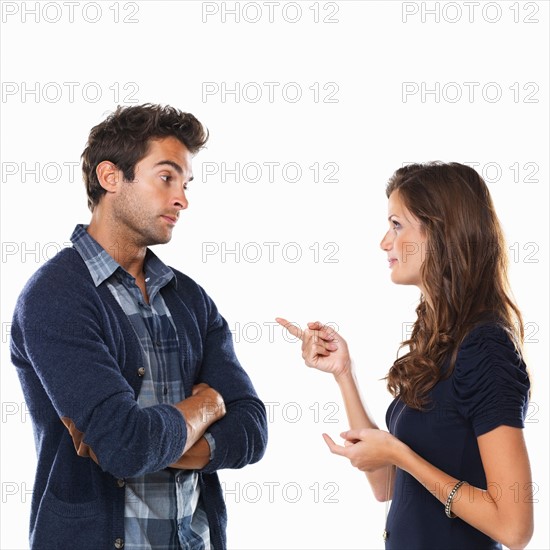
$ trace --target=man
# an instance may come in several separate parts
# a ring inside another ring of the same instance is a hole
[[[261,459],[268,439],[265,408],[236,358],[228,325],[204,290],[187,276],[166,266],[147,246],[169,242],[181,212],[188,206],[185,190],[192,177],[191,157],[203,147],[209,136],[199,121],[192,115],[170,107],[149,104],[120,108],[92,130],[83,157],[83,171],[92,217],[89,226],[78,225],[71,238],[73,245],[57,254],[33,275],[18,298],[13,320],[11,350],[33,422],[38,459],[31,511],[30,536],[31,548],[82,549],[225,549],[226,510],[216,470],[223,468],[240,468]]]

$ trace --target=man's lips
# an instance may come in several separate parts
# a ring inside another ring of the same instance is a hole
[[[175,225],[177,221],[178,218],[174,216],[166,215],[162,215],[163,218],[173,225]]]

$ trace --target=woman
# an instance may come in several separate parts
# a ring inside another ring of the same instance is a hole
[[[529,380],[521,353],[523,334],[521,314],[511,298],[506,273],[506,246],[490,195],[482,178],[472,168],[456,163],[411,164],[396,171],[385,190],[389,200],[389,228],[380,245],[387,254],[393,283],[415,285],[422,291],[411,338],[403,343],[409,351],[396,359],[386,378],[388,390],[395,398],[387,411],[386,422],[389,432],[379,430],[362,403],[346,342],[339,334],[315,321],[304,332],[284,319],[276,320],[302,341],[303,358],[308,366],[333,374],[341,390],[351,430],[342,434],[346,446],[336,445],[328,435],[323,436],[332,453],[347,457],[354,466],[365,472],[378,501],[392,501],[384,532],[386,548],[399,549],[457,548],[464,549],[523,548],[531,539],[533,527],[532,486],[529,461],[522,430],[529,399]]]

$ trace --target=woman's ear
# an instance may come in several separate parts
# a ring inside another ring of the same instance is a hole
[[[110,193],[115,192],[118,184],[121,178],[120,170],[116,166],[116,165],[109,161],[101,161],[96,168],[96,174],[100,185],[104,188],[106,192]]]

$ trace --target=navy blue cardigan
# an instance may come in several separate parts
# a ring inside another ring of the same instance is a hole
[[[18,299],[14,314],[11,336],[12,360],[17,369],[33,424],[38,460],[32,503],[30,526],[31,548],[65,549],[72,548],[96,550],[120,547],[124,537],[124,479],[163,469],[180,458],[186,441],[186,425],[180,412],[170,404],[140,408],[136,401],[142,380],[137,371],[144,365],[139,343],[128,319],[106,285],[96,287],[85,264],[75,249],[67,247],[41,267],[29,280]],[[216,471],[223,468],[239,468],[259,460],[264,454],[267,441],[267,425],[265,408],[235,356],[231,334],[225,321],[210,298],[197,283],[175,269],[177,284],[166,285],[161,292],[176,325],[181,348],[183,381],[186,395],[190,395],[194,384],[204,382],[220,392],[226,404],[226,416],[208,428],[216,443],[214,458],[200,473],[201,492],[210,525],[213,546],[218,550],[226,548],[225,532],[227,516],[221,488]],[[85,436],[84,442],[92,448],[100,465],[76,454],[72,439],[59,417],[70,417]]]

